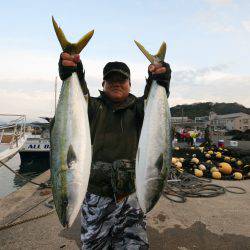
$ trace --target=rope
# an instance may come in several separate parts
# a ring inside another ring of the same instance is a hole
[[[56,210],[54,209],[53,209],[47,212],[40,215],[39,215],[29,218],[16,222],[15,221],[33,209],[38,206],[42,203],[44,202],[51,197],[52,197],[52,194],[41,201],[37,203],[33,206],[29,208],[19,215],[17,216],[8,223],[4,225],[0,226],[0,231],[17,225],[33,220],[43,217],[44,217],[50,214]]]
[[[26,181],[35,185],[37,185],[41,188],[44,189],[42,188],[47,188],[51,186],[46,183],[38,183],[28,179],[20,174],[13,170],[7,165],[1,161],[0,160],[0,164],[2,164],[4,166],[18,177],[24,179]]]
[[[25,223],[36,219],[44,217],[51,214],[56,210],[54,209],[51,210],[43,214],[33,217],[20,221],[12,223],[7,224],[2,226],[0,226],[0,231],[5,230],[3,229],[7,229],[11,227]]]
[[[184,203],[187,199],[187,197],[199,198],[203,198],[214,197],[224,194],[228,192],[236,194],[242,194],[247,193],[245,189],[240,187],[230,186],[224,187],[216,184],[212,184],[210,179],[199,178],[188,173],[182,173],[174,168],[170,168],[169,179],[167,181],[163,191],[163,196],[168,199],[172,201],[180,203]],[[232,191],[237,190],[239,191]]]
[[[228,192],[236,194],[245,194],[246,192],[246,190],[244,188],[232,186],[226,186],[225,188],[227,192]],[[238,191],[233,191],[230,189],[232,189],[241,190],[237,192]]]

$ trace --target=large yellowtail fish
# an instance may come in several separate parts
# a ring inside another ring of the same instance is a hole
[[[147,213],[152,209],[159,199],[161,195],[171,162],[171,117],[166,92],[164,87],[158,85],[155,80],[152,83],[148,97],[145,103],[145,111],[143,124],[139,141],[136,159],[136,191],[139,203],[144,213]],[[152,64],[155,64],[164,61],[166,50],[166,43],[164,42],[161,46],[157,54],[154,56],[148,53],[144,47],[139,43],[135,41],[135,43]]]
[[[77,74],[75,72],[63,82],[59,99],[55,114],[54,123],[51,130],[51,173],[53,197],[57,213],[60,221],[63,226],[70,227],[74,221],[80,209],[86,193],[90,173],[91,159],[91,145],[90,132],[87,108],[87,102],[82,92]],[[53,25],[58,39],[63,50],[71,54],[79,54],[86,45],[93,35],[94,31],[89,32],[77,43],[69,43],[65,37],[63,32],[52,16]]]

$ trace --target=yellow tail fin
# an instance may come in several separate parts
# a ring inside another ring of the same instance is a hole
[[[166,52],[166,49],[167,47],[165,42],[163,42],[161,46],[156,55],[152,55],[138,42],[134,40],[134,41],[138,47],[151,63],[161,62],[164,61],[165,56]]]
[[[89,32],[85,35],[76,43],[70,43],[66,38],[62,30],[58,25],[55,20],[53,16],[52,15],[52,20],[55,32],[59,41],[63,51],[68,53],[71,54],[79,54],[82,50],[87,44],[92,37],[94,33],[94,30],[93,30]]]

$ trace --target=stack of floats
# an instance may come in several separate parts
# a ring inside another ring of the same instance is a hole
[[[250,178],[250,164],[249,159],[242,159],[238,157],[233,151],[227,148],[217,147],[215,145],[208,147],[195,147],[185,148],[175,147],[173,150],[172,167],[175,167],[180,173],[187,172],[193,174],[198,177],[203,177],[216,179],[231,180],[241,180],[245,179]]]

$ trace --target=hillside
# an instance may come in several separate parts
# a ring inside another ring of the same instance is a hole
[[[237,103],[219,103],[205,102],[203,103],[198,103],[190,104],[178,105],[171,108],[171,115],[175,117],[186,116],[190,118],[192,118],[202,116],[208,116],[210,111],[212,111],[218,114],[228,114],[241,112],[245,113],[250,114],[250,108],[247,108]]]

